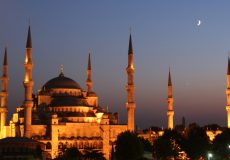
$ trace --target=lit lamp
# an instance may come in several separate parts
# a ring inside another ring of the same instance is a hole
[[[212,153],[208,153],[208,160],[212,160],[210,159],[214,156],[213,155]]]
[[[228,149],[230,150],[230,145],[228,145]],[[230,156],[230,155],[228,156],[229,158]]]

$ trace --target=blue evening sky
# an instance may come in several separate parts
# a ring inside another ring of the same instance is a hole
[[[136,104],[136,124],[142,128],[153,126],[166,127],[167,95],[167,80],[169,66],[171,67],[175,110],[175,124],[181,123],[182,116],[185,116],[187,123],[196,122],[201,125],[215,123],[226,126],[226,97],[225,93],[227,57],[230,49],[230,1],[198,0],[185,1],[181,0],[170,1],[162,0],[128,0],[122,1],[94,0],[42,0],[38,1],[24,0],[0,0],[0,62],[3,57],[4,46],[8,45],[9,75],[9,119],[16,107],[22,104],[24,96],[23,82],[24,72],[25,45],[29,21],[30,20],[32,33],[34,66],[33,77],[35,83],[34,92],[41,88],[44,83],[59,74],[60,67],[63,63],[65,76],[75,79],[85,90],[85,85],[88,47],[91,49],[94,89],[98,96],[101,106],[109,106],[109,110],[113,112],[119,112],[121,122],[126,123],[126,111],[125,107],[126,97],[125,87],[127,78],[125,69],[127,64],[128,40],[131,26],[135,59]],[[199,19],[203,22],[200,26],[196,25]]]

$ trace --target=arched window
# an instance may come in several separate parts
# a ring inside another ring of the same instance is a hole
[[[46,150],[48,150],[52,149],[52,146],[50,142],[49,142],[47,143],[46,144]]]
[[[99,149],[102,149],[103,147],[103,142],[99,142],[99,146],[98,144]]]
[[[97,147],[97,143],[95,141],[93,144],[93,148],[96,149]]]
[[[83,142],[80,142],[79,145],[79,149],[82,149],[83,147]]]
[[[89,148],[89,142],[85,142],[84,144],[84,148]]]
[[[76,141],[73,146],[74,147],[78,148],[78,143]]]
[[[93,143],[91,143],[93,142],[89,143],[89,148],[93,148]]]
[[[51,157],[51,154],[48,153],[47,156],[48,159],[51,159],[52,155]]]
[[[58,145],[58,149],[62,149],[63,147],[63,143],[60,142]]]

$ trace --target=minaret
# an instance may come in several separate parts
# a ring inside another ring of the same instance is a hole
[[[227,75],[227,87],[226,91],[227,99],[227,104],[226,108],[227,114],[227,127],[230,128],[230,59],[228,56],[228,60]]]
[[[3,71],[1,79],[2,83],[1,100],[0,112],[1,116],[0,128],[1,132],[0,138],[5,138],[6,134],[5,133],[6,117],[7,109],[7,105],[8,89],[8,70],[7,53],[7,48],[5,48],[5,52],[3,64]]]
[[[86,85],[87,89],[87,93],[89,93],[93,92],[93,86],[92,88],[93,84],[91,76],[92,76],[91,65],[91,61],[90,54],[90,50],[89,48],[88,55],[88,61],[87,74]]]
[[[24,109],[24,136],[30,138],[31,136],[31,125],[32,121],[31,120],[32,114],[33,100],[32,95],[33,91],[33,87],[34,83],[32,79],[32,71],[33,67],[32,56],[32,43],[30,27],[29,25],[27,41],[26,46],[26,54],[24,66],[25,68],[25,73],[24,84],[25,92]]]
[[[173,118],[174,114],[173,103],[174,99],[173,101],[172,90],[172,84],[170,71],[169,69],[168,84],[168,99],[167,97],[168,105],[168,109],[167,113],[168,121],[168,129],[173,129],[174,127]]]
[[[128,59],[128,65],[126,69],[127,73],[127,83],[126,87],[127,93],[127,101],[126,105],[128,117],[128,130],[133,131],[134,131],[135,126],[135,122],[134,115],[136,104],[135,105],[134,94],[135,89],[134,80],[134,74],[135,70],[134,65],[134,59],[133,55],[132,40],[131,35],[130,33],[129,42]]]
[[[90,106],[98,107],[98,98],[96,94],[93,90],[92,74],[91,65],[90,49],[89,48],[88,54],[88,58],[87,73],[86,83],[87,93],[86,91],[87,95],[87,101]]]

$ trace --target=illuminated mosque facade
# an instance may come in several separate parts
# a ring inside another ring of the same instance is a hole
[[[6,124],[7,110],[8,86],[8,73],[7,50],[5,49],[1,81],[0,104],[0,139],[3,139],[7,137],[26,137],[41,142],[45,145],[45,151],[49,154],[50,158],[54,158],[58,156],[63,147],[77,147],[80,151],[84,149],[91,148],[99,150],[103,152],[107,160],[109,160],[111,155],[112,146],[120,133],[128,130],[134,132],[135,118],[134,114],[136,105],[134,95],[135,95],[134,74],[135,70],[134,65],[134,58],[131,34],[129,38],[128,57],[128,64],[126,69],[127,75],[127,85],[126,83],[127,99],[126,105],[127,113],[127,124],[119,124],[118,117],[118,113],[112,114],[98,104],[98,97],[93,90],[92,72],[91,65],[90,52],[89,50],[86,83],[86,90],[83,90],[81,86],[74,80],[65,76],[62,68],[60,74],[56,77],[48,81],[34,95],[33,90],[34,83],[32,77],[33,66],[32,55],[32,40],[30,26],[29,26],[26,45],[26,51],[24,67],[25,69],[25,76],[23,81],[25,92],[23,104],[19,107],[16,108],[16,113],[13,114],[12,118],[8,124]],[[170,69],[169,72],[168,79],[167,116],[167,129],[174,129],[174,112],[172,83]],[[228,59],[227,76],[227,87],[226,91],[227,99],[227,104],[226,108],[227,112],[227,127],[230,128],[230,59]],[[213,139],[217,134],[207,130],[207,135]]]
[[[98,104],[98,97],[93,90],[92,74],[91,65],[90,52],[89,52],[86,83],[86,91],[75,81],[65,76],[62,69],[58,76],[48,81],[34,95],[33,90],[34,82],[32,78],[33,67],[32,54],[32,40],[30,26],[29,26],[27,38],[25,61],[24,65],[25,71],[25,76],[23,81],[25,92],[24,101],[22,105],[16,108],[16,113],[14,113],[9,124],[6,124],[7,110],[8,84],[8,73],[7,50],[5,50],[4,60],[3,64],[2,85],[0,109],[0,139],[8,137],[25,137],[34,139],[45,144],[45,150],[50,156],[50,158],[55,158],[63,147],[77,147],[80,151],[87,148],[97,149],[103,152],[106,159],[109,159],[113,143],[121,132],[128,131],[134,131],[134,117],[135,105],[134,94],[135,90],[134,81],[134,62],[131,33],[129,39],[128,60],[128,64],[126,69],[127,73],[127,83],[126,87],[127,95],[127,101],[126,105],[127,113],[127,124],[119,124],[117,113],[112,114]]]

